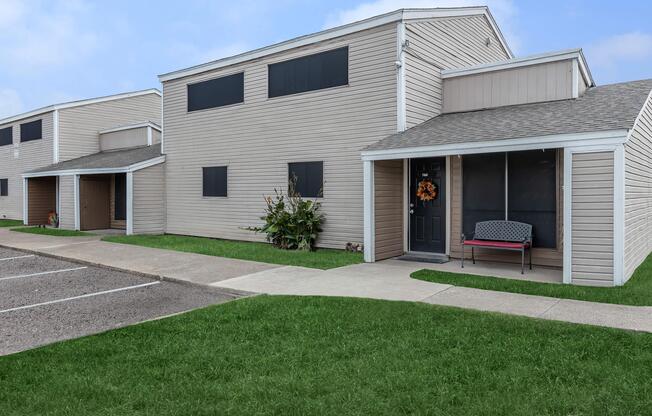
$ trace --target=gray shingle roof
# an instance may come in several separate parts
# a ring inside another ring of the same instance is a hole
[[[125,167],[161,156],[161,148],[160,144],[149,146],[130,149],[102,152],[66,161],[51,165],[28,172],[33,173],[70,170],[108,168],[121,168]]]
[[[594,87],[588,89],[583,96],[577,99],[518,105],[476,111],[442,114],[401,133],[395,134],[367,147],[363,151],[385,150],[417,147],[523,138],[558,134],[592,132],[632,128],[636,118],[652,88],[652,79]]]

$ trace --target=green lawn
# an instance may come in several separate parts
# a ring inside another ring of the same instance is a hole
[[[216,239],[174,235],[137,235],[135,236],[108,236],[103,238],[104,241],[196,253],[215,256],[277,264],[299,266],[320,269],[329,269],[363,262],[363,257],[361,253],[346,252],[342,250],[320,249],[313,252],[281,250],[269,244]]]
[[[450,284],[458,286],[525,294],[608,303],[645,306],[652,306],[652,255],[650,255],[636,271],[632,277],[623,287],[592,287],[532,282],[511,279],[442,272],[430,270],[421,270],[412,274],[413,278],[430,282]]]
[[[13,231],[34,234],[45,235],[65,237],[90,236],[94,235],[94,234],[82,231],[68,230],[52,228],[28,227],[12,228],[11,231]]]
[[[322,414],[551,415],[624,415],[649,414],[652,404],[652,334],[646,334],[403,302],[394,302],[346,298],[280,297],[259,296],[164,319],[0,358],[0,401],[3,415],[67,415],[96,414],[109,415]]]
[[[19,226],[23,225],[23,221],[19,220],[1,219],[0,220],[0,228],[5,227],[10,227]]]

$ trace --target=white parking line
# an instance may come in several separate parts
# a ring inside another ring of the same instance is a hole
[[[12,276],[4,277],[0,278],[0,281],[5,280],[32,277],[45,275],[59,273],[80,270],[88,268],[84,266],[85,267],[81,267],[65,269],[50,271],[41,272],[29,274]]]
[[[129,290],[155,285],[162,283],[159,281],[155,281],[148,283],[125,287],[103,291],[71,297],[34,304],[11,308],[9,309],[1,310],[0,314],[15,311],[33,308],[69,301],[112,293]]]
[[[21,256],[18,256],[5,258],[1,258],[0,261],[6,261],[18,259],[28,258],[35,257],[35,255],[25,255]]]

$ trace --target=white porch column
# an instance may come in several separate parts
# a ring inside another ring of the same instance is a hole
[[[133,172],[126,172],[126,207],[127,211],[126,216],[126,235],[133,235]]]
[[[74,230],[80,230],[80,202],[81,204],[80,197],[80,175],[74,175],[73,179],[74,199]]]
[[[374,162],[369,160],[363,160],[363,190],[364,234],[364,258],[365,262],[375,262],[375,229],[374,206]]]
[[[23,224],[28,226],[28,178],[23,178],[23,211]]]

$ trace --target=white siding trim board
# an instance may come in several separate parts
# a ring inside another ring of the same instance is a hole
[[[134,227],[133,226],[134,221],[133,220],[133,172],[127,172],[126,177],[126,199],[127,211],[126,215],[127,219],[126,224],[126,235],[132,235]]]

